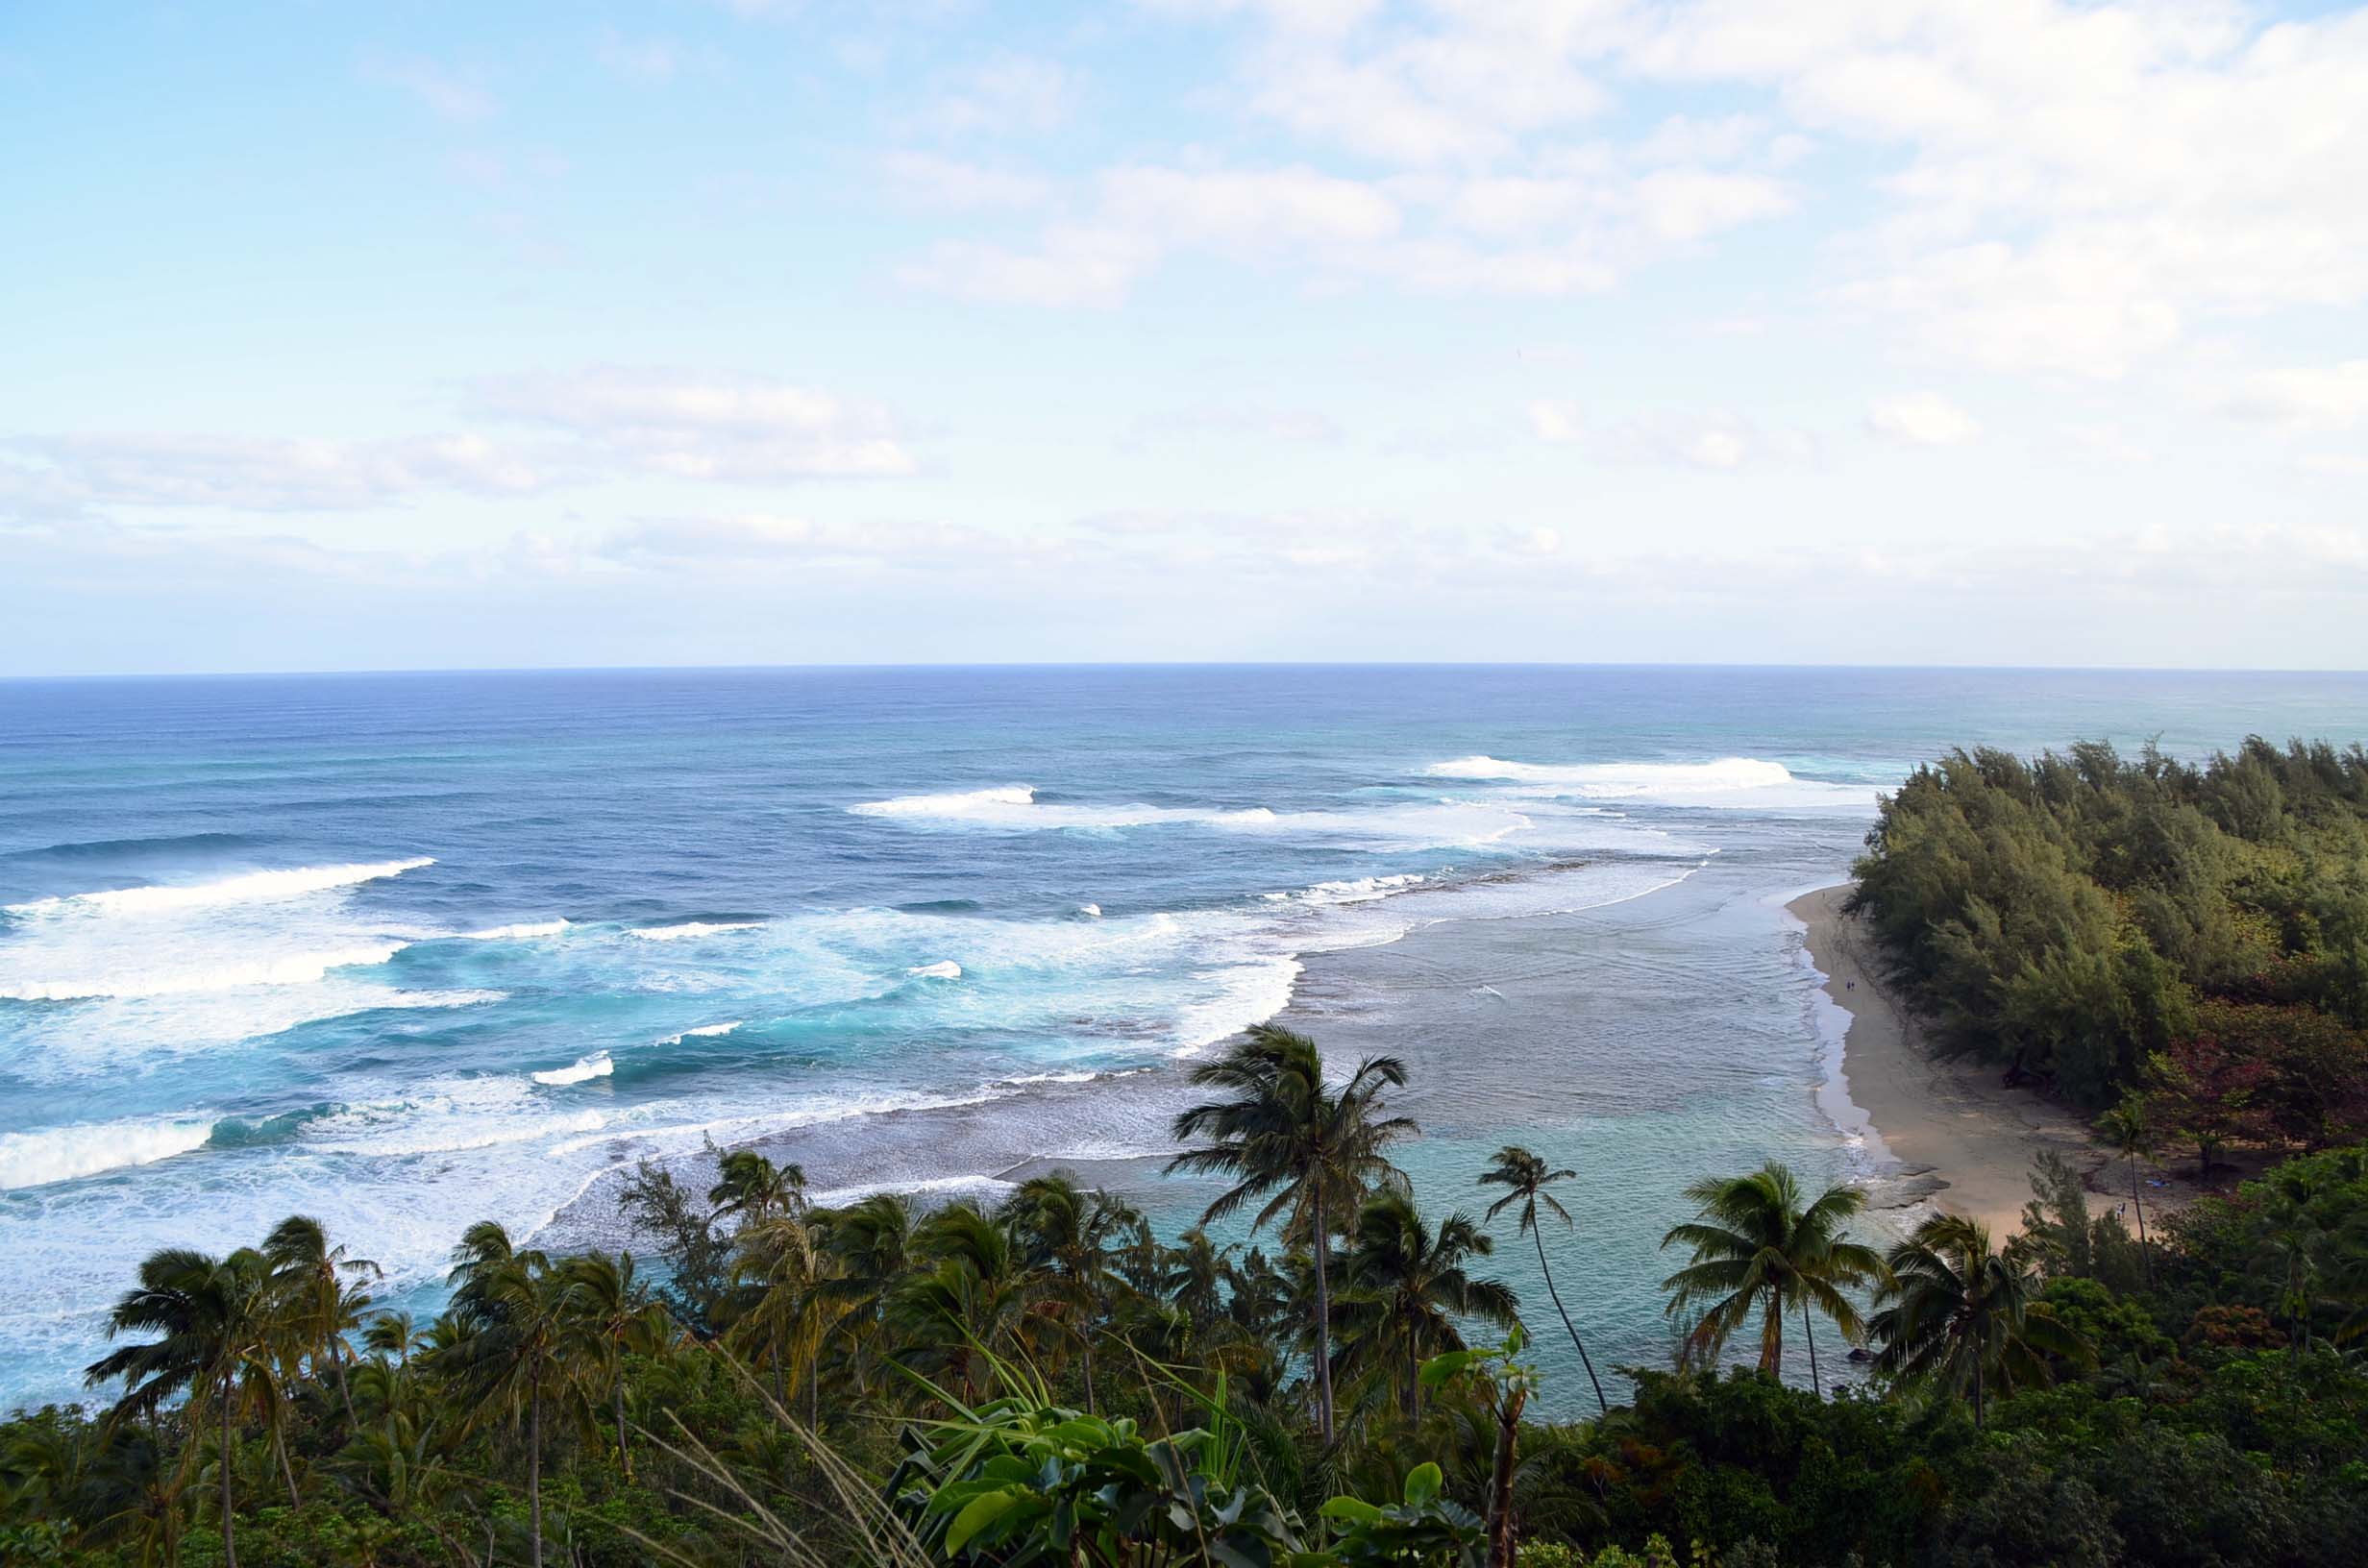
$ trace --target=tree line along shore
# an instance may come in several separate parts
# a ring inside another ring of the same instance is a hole
[[[857,1563],[1636,1565],[2314,1564],[2368,1561],[2368,755],[2254,742],[2198,767],[2090,746],[2033,760],[1961,752],[1920,771],[1881,807],[1853,900],[1895,984],[1945,1049],[1983,1059],[2096,1118],[2101,1150],[2130,1164],[2175,1149],[2208,1164],[2241,1152],[2260,1174],[2178,1213],[2091,1212],[2072,1166],[2043,1159],[2019,1230],[1935,1213],[1888,1246],[1869,1237],[1856,1188],[1815,1188],[1786,1167],[1709,1172],[1670,1197],[1664,1292],[1675,1332],[1665,1365],[1604,1365],[1590,1351],[1590,1196],[1554,1148],[1504,1147],[1459,1190],[1413,1190],[1392,1152],[1419,1130],[1391,1108],[1406,1070],[1391,1057],[1327,1064],[1313,1039],[1262,1025],[1194,1072],[1201,1102],[1176,1118],[1174,1167],[1220,1185],[1201,1227],[1164,1239],[1123,1200],[1050,1174],[996,1202],[921,1207],[892,1192],[829,1209],[807,1201],[805,1173],[751,1150],[721,1151],[712,1185],[646,1164],[623,1199],[640,1251],[551,1256],[485,1222],[456,1240],[447,1308],[428,1322],[383,1308],[365,1244],[295,1215],[236,1252],[159,1251],[114,1304],[88,1407],[21,1411],[0,1425],[0,1562],[119,1564]],[[1534,1419],[1542,1339],[1570,1344],[1584,1380],[1579,1419]],[[1534,1255],[1546,1299],[1523,1299],[1491,1272],[1503,1247]]]

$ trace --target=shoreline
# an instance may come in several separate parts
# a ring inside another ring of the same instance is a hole
[[[1931,1055],[1918,1022],[1885,984],[1865,931],[1840,909],[1854,884],[1842,883],[1801,894],[1784,907],[1806,927],[1806,953],[1822,978],[1821,993],[1841,1015],[1839,1057],[1818,1092],[1819,1103],[1847,1138],[1864,1137],[1877,1165],[1872,1181],[1880,1208],[1899,1209],[1922,1202],[1984,1221],[1999,1242],[2019,1230],[2034,1160],[2052,1149],[2081,1170],[2094,1212],[2115,1201],[2096,1187],[2109,1159],[2077,1115],[2029,1090],[2005,1087],[1985,1067]]]

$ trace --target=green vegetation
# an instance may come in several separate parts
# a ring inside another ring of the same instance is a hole
[[[2208,1167],[2232,1143],[2314,1149],[2368,1134],[2368,749],[2296,742],[2282,751],[2257,738],[2199,768],[2180,764],[2148,747],[2134,763],[2098,743],[2026,762],[1996,750],[1961,751],[1918,771],[1882,807],[1853,894],[1910,998],[1932,1021],[1942,1045],[2004,1062],[2010,1076],[2048,1084],[2073,1104],[2099,1111],[2135,1093],[2154,1137],[2192,1146]]]
[[[483,1222],[458,1239],[446,1310],[424,1326],[370,1301],[379,1271],[301,1217],[226,1258],[170,1249],[148,1259],[111,1316],[116,1345],[89,1370],[103,1409],[33,1410],[0,1423],[0,1562],[91,1565],[795,1564],[1529,1568],[1952,1568],[2028,1563],[2305,1568],[2368,1559],[2368,1146],[2313,1151],[2133,1237],[2061,1161],[2042,1162],[2023,1234],[1998,1246],[1981,1226],[1941,1215],[1886,1250],[1857,1236],[1859,1194],[1812,1190],[1785,1166],[1706,1178],[1671,1198],[1669,1306],[1684,1338],[1673,1368],[1626,1367],[1585,1421],[1531,1420],[1542,1385],[1520,1303],[1488,1269],[1501,1221],[1560,1277],[1553,1312],[1577,1349],[1587,1271],[1543,1239],[1542,1218],[1587,1228],[1589,1199],[1566,1169],[1515,1146],[1469,1174],[1488,1219],[1425,1209],[1387,1155],[1412,1126],[1387,1104],[1405,1069],[1385,1057],[1331,1078],[1306,1037],[1262,1028],[1195,1075],[1220,1096],[1179,1117],[1180,1164],[1228,1183],[1209,1215],[1252,1217],[1250,1240],[1224,1244],[1197,1228],[1164,1243],[1131,1206],[1055,1174],[1021,1182],[1000,1203],[921,1210],[894,1194],[821,1209],[798,1168],[731,1150],[706,1192],[646,1165],[625,1192],[624,1213],[665,1265],[646,1274],[629,1255],[550,1256]],[[1792,1325],[1855,1347],[1787,1383]],[[2112,1151],[2134,1158],[2153,1145],[2149,1097],[2110,1123]]]

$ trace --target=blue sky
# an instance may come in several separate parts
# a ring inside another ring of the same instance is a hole
[[[676,663],[1299,658],[2359,667],[2368,600],[2368,19],[2355,8],[2032,1],[1148,0],[1093,6],[659,0],[652,5],[85,7],[26,0],[0,14],[0,672],[22,674]]]

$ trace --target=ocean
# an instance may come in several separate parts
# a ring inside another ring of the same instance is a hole
[[[1285,1014],[1346,1055],[1389,1048],[1410,1058],[1427,1136],[1405,1155],[1428,1204],[1477,1208],[1476,1162],[1516,1136],[1579,1170],[1570,1284],[1615,1359],[1659,1360],[1658,1236],[1687,1180],[1775,1153],[1846,1175],[1852,1141],[1815,1108],[1834,1044],[1784,899],[1844,875],[1884,788],[1954,744],[2035,748],[2097,737],[2195,756],[2253,734],[2368,737],[2368,675],[1816,669],[1150,667],[628,672],[0,681],[0,1406],[77,1396],[110,1303],[153,1248],[252,1243],[281,1215],[308,1213],[387,1270],[389,1298],[431,1307],[447,1251],[469,1221],[597,1235],[619,1170],[752,1140],[802,1160],[817,1190],[993,1191],[1023,1169],[1066,1165],[1137,1192],[1166,1226],[1188,1222],[1198,1194],[1155,1174],[1189,1065],[1243,1026]],[[1503,1273],[1527,1269],[1507,1227]]]

